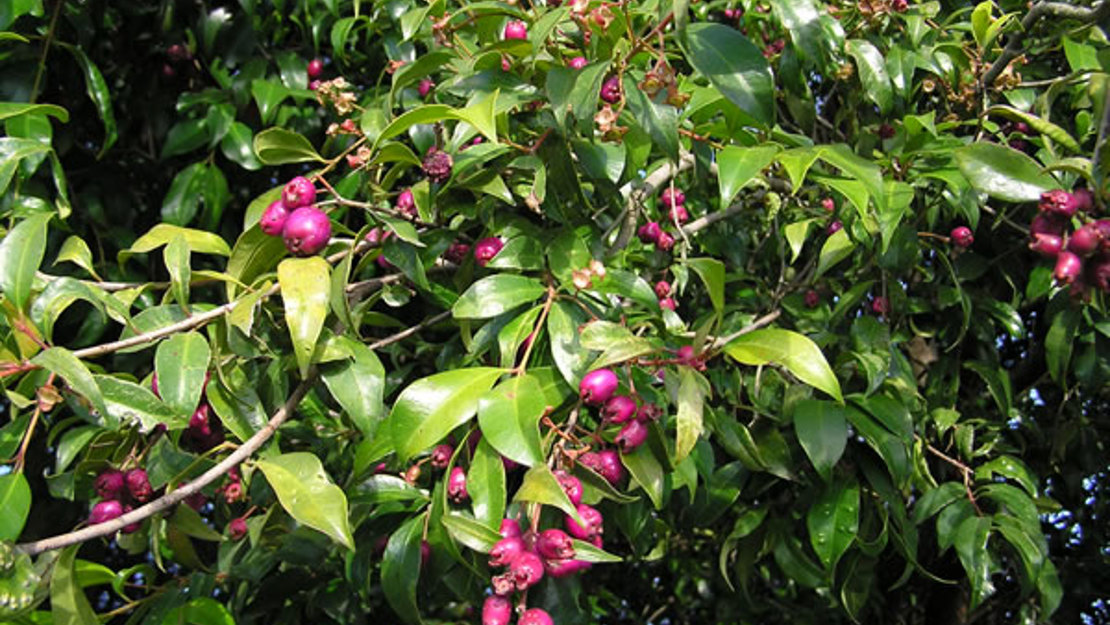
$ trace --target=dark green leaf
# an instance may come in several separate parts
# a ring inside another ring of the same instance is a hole
[[[40,267],[45,253],[47,226],[52,214],[37,214],[30,216],[22,221],[6,234],[0,244],[0,289],[18,310],[23,310],[28,302],[35,273]]]
[[[727,26],[705,22],[691,24],[686,30],[684,45],[687,59],[699,73],[706,77],[726,98],[755,120],[768,126],[774,123],[774,83],[770,67],[759,48],[738,31]]]

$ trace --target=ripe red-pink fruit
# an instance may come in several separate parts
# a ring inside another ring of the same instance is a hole
[[[655,243],[657,249],[661,251],[668,251],[673,248],[675,240],[673,236],[664,231],[660,233]]]
[[[513,609],[512,602],[506,597],[495,595],[491,595],[484,600],[481,619],[482,625],[510,625]]]
[[[432,450],[430,463],[437,469],[445,469],[449,463],[454,450],[450,445],[444,444],[439,444]]]
[[[673,208],[684,204],[685,200],[684,192],[676,188],[672,191],[672,187],[665,187],[660,196],[660,200],[664,206]]]
[[[420,545],[421,565],[423,567],[427,567],[428,564],[432,555],[431,547],[427,540],[422,540]]]
[[[619,77],[613,75],[604,82],[600,90],[600,96],[602,100],[610,104],[617,103],[621,97],[621,83]]]
[[[1102,242],[1102,234],[1099,227],[1093,223],[1088,223],[1079,228],[1072,233],[1068,239],[1067,244],[1067,250],[1081,257],[1088,257],[1098,250]]]
[[[297,176],[289,181],[285,186],[282,191],[281,199],[287,209],[291,210],[311,205],[315,202],[316,196],[316,189],[312,182],[305,177],[301,176]]]
[[[1110,255],[1103,255],[1090,262],[1089,268],[1090,280],[1103,292],[1110,293]]]
[[[661,309],[665,309],[673,311],[675,310],[677,306],[675,300],[669,297],[666,297],[659,300],[659,305]]]
[[[201,510],[207,502],[207,498],[203,492],[197,492],[187,496],[184,501],[189,507],[197,511]]]
[[[637,233],[638,238],[645,244],[652,244],[657,242],[662,232],[660,225],[656,222],[649,222],[639,226]]]
[[[623,480],[625,473],[623,465],[619,456],[616,451],[609,449],[598,452],[600,463],[600,471],[598,471],[610,484],[617,485]]]
[[[549,614],[544,610],[540,608],[531,608],[524,611],[518,620],[516,625],[553,625],[553,621]]]
[[[503,38],[506,40],[524,40],[528,38],[527,24],[523,21],[516,20],[508,22],[505,28]]]
[[[308,89],[312,91],[316,91],[319,87],[322,81],[318,80],[311,80],[308,84]]]
[[[110,469],[99,474],[94,481],[94,487],[99,497],[106,500],[113,499],[118,499],[125,486],[125,480],[124,473],[118,470]]]
[[[323,63],[319,58],[315,58],[308,62],[307,69],[307,75],[309,79],[315,79],[321,75],[323,67]]]
[[[501,522],[499,530],[500,535],[505,538],[517,537],[521,537],[521,528],[518,522],[514,519],[508,518],[504,518]]]
[[[960,248],[968,248],[973,244],[974,240],[972,231],[966,226],[959,226],[952,229],[950,236],[953,244]]]
[[[1085,212],[1090,212],[1094,207],[1094,195],[1089,189],[1083,188],[1079,188],[1072,191],[1072,195],[1076,203],[1078,211]]]
[[[889,300],[884,296],[876,296],[871,303],[871,309],[874,314],[881,316],[886,316],[889,312]]]
[[[563,560],[573,558],[575,554],[575,551],[569,535],[562,530],[556,529],[546,529],[541,532],[536,543],[536,549],[540,556],[547,559],[556,560]]]
[[[509,573],[511,574],[514,586],[519,591],[523,591],[539,582],[543,578],[544,570],[542,559],[536,554],[530,551],[524,551],[516,558],[511,562]]]
[[[447,487],[447,494],[449,499],[457,504],[463,503],[469,499],[467,488],[467,480],[465,471],[460,467],[455,466],[452,470],[449,477]]]
[[[883,123],[879,129],[879,136],[884,140],[888,139],[893,138],[895,134],[895,130],[893,126],[888,123]]]
[[[654,287],[654,291],[658,298],[663,298],[669,296],[671,292],[671,287],[670,283],[664,280],[661,280],[656,283]]]
[[[126,534],[131,534],[136,532],[141,529],[142,523],[141,522],[136,522],[125,525],[120,529],[121,533]],[[132,505],[123,505],[123,514],[127,514],[133,510]]]
[[[576,505],[580,503],[583,495],[581,482],[575,477],[562,470],[555,470],[554,475],[565,493],[572,504]]]
[[[1042,212],[1037,214],[1032,221],[1030,225],[1030,234],[1035,237],[1038,234],[1048,234],[1058,236],[1062,236],[1066,225],[1065,220],[1053,213],[1046,213]]]
[[[1064,245],[1063,239],[1060,235],[1037,233],[1029,244],[1029,248],[1033,251],[1045,257],[1055,258],[1061,251]]]
[[[282,234],[286,249],[291,253],[298,256],[309,256],[317,254],[327,246],[331,236],[332,228],[330,220],[324,212],[312,206],[306,206],[294,210],[287,219]]]
[[[125,481],[129,492],[132,498],[140,502],[146,502],[153,493],[146,470],[136,468],[127,472],[125,476]]]
[[[151,380],[151,390],[157,397],[161,398],[160,395],[158,381],[157,373],[153,373]]]
[[[466,256],[470,253],[471,248],[467,243],[456,242],[451,244],[443,254],[443,258],[455,264],[462,264],[465,260]]]
[[[892,10],[898,13],[902,13],[908,10],[909,6],[908,0],[892,0],[891,5]]]
[[[91,525],[102,523],[117,518],[123,514],[123,506],[118,500],[106,500],[95,504],[91,511],[88,521]]]
[[[245,519],[238,517],[231,520],[228,525],[228,533],[231,540],[238,541],[244,538],[248,533],[248,528]]]
[[[614,441],[620,448],[623,453],[628,453],[637,448],[646,441],[648,434],[648,429],[644,423],[638,420],[634,420],[624,424]]]
[[[591,567],[591,563],[580,560],[571,559],[569,560],[544,560],[545,573],[553,578],[561,578],[569,576],[588,569]]]
[[[604,368],[592,371],[586,374],[580,382],[580,397],[587,404],[596,406],[604,403],[613,395],[619,384],[618,376],[610,369]]]
[[[453,159],[450,154],[440,149],[433,146],[426,154],[422,163],[424,172],[430,181],[434,183],[441,184],[447,181],[451,176],[453,165]]]
[[[271,236],[280,236],[282,232],[284,225],[289,215],[289,211],[282,200],[278,200],[271,203],[264,212],[260,219],[259,225],[262,232]]]
[[[822,207],[825,211],[830,213],[835,211],[835,201],[831,198],[824,198],[821,202]]]
[[[502,539],[496,543],[489,553],[490,559],[488,564],[492,567],[507,566],[513,562],[520,554],[526,551],[525,542],[518,536],[510,536]]]
[[[841,230],[843,226],[842,222],[838,220],[834,220],[827,225],[826,230],[826,234],[830,236]]]
[[[679,224],[683,224],[689,220],[689,215],[687,210],[681,203],[671,208],[670,215],[671,219]]]
[[[819,295],[815,289],[810,289],[806,291],[804,297],[804,301],[805,305],[809,308],[815,308],[819,304],[820,300]]]
[[[388,238],[392,235],[392,230],[384,230],[379,227],[375,227],[368,231],[364,238],[368,245],[372,247],[376,247],[382,244]]]
[[[603,521],[601,513],[591,506],[584,504],[579,504],[576,508],[577,513],[584,523],[580,524],[570,515],[565,516],[564,525],[571,536],[583,540],[590,540],[602,533]]]
[[[497,237],[489,237],[479,240],[474,247],[474,257],[477,264],[483,267],[499,253],[505,244]]]
[[[1060,189],[1056,189],[1041,194],[1038,207],[1040,211],[1058,216],[1064,218],[1070,218],[1074,216],[1079,207],[1079,203],[1071,193]]]
[[[629,421],[635,414],[637,406],[635,401],[630,397],[623,395],[614,396],[607,400],[601,410],[601,415],[603,419],[611,423],[620,424]]]
[[[1110,219],[1101,219],[1092,222],[1092,226],[1098,231],[1101,238],[1101,250],[1110,252]]]
[[[1072,252],[1064,250],[1058,254],[1054,271],[1054,275],[1057,281],[1063,284],[1072,284],[1081,276],[1083,268],[1083,264],[1082,260],[1079,256]]]
[[[575,70],[579,70],[583,68],[588,64],[588,60],[583,56],[578,56],[571,59],[568,63],[568,67]]]
[[[412,213],[415,208],[415,200],[411,188],[407,188],[398,195],[395,204],[395,208],[400,212],[406,214]]]
[[[419,81],[418,86],[418,92],[421,98],[425,98],[431,92],[435,85],[435,83],[432,79],[428,78],[424,78]]]

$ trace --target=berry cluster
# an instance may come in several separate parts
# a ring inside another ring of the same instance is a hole
[[[660,195],[660,202],[668,210],[666,223],[672,223],[679,227],[689,220],[689,214],[685,207],[685,194],[677,188],[666,187]],[[637,232],[639,239],[646,244],[654,244],[659,251],[668,251],[673,248],[675,241],[674,236],[664,230],[660,223],[653,221],[641,225]]]
[[[260,229],[266,234],[272,236],[281,236],[288,251],[297,256],[310,256],[318,253],[325,248],[331,237],[332,228],[328,216],[314,205],[316,198],[316,189],[312,182],[303,176],[297,176],[288,182],[283,188],[280,199],[270,204],[260,219]]]
[[[658,407],[650,403],[644,403],[638,406],[636,401],[628,395],[614,395],[619,385],[619,379],[611,369],[604,368],[592,371],[584,376],[580,383],[580,398],[587,405],[600,406],[600,412],[603,422],[622,426],[614,441],[623,453],[628,453],[646,441],[648,434],[647,424],[660,416],[661,412]]]
[[[1071,294],[1078,298],[1086,298],[1092,285],[1105,292],[1110,292],[1110,219],[1091,219],[1088,214],[1094,210],[1093,194],[1085,189],[1076,189],[1070,193],[1060,189],[1042,193],[1038,207],[1039,211],[1030,224],[1030,249],[1047,258],[1055,259],[1054,276],[1058,283],[1069,286]]]
[[[87,521],[93,525],[112,520],[132,510],[134,504],[141,504],[150,500],[154,493],[146,471],[141,468],[134,468],[125,472],[115,468],[111,468],[99,473],[94,482],[94,487],[101,500],[94,505]],[[125,533],[133,533],[141,527],[141,523],[132,523],[123,527],[121,531]]]

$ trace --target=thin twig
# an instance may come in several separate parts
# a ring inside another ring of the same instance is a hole
[[[716,339],[708,351],[714,351],[723,347],[740,336],[764,327],[776,320],[781,314],[781,310],[777,309],[757,319],[750,324],[730,335]]]
[[[435,324],[450,316],[451,311],[447,310],[440,313],[420,323],[405,330],[388,337],[367,345],[368,349],[375,350],[384,347],[402,340],[425,328]]]

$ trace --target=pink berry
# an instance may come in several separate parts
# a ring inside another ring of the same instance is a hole
[[[809,308],[815,308],[819,304],[820,300],[819,295],[815,289],[810,289],[806,291],[804,297],[804,301],[805,305]]]
[[[553,625],[553,621],[549,614],[544,610],[540,608],[531,608],[524,611],[518,620],[516,625]]]
[[[1030,225],[1030,234],[1035,237],[1038,234],[1046,234],[1062,236],[1066,225],[1065,219],[1053,213],[1041,212],[1035,216]]]
[[[654,291],[658,298],[663,298],[669,296],[671,292],[671,287],[670,283],[664,280],[661,280],[656,283],[654,287]]]
[[[411,188],[407,188],[401,192],[396,199],[395,208],[400,212],[408,214],[415,209],[415,202],[414,195]]]
[[[142,526],[141,520],[140,522],[136,522],[125,525],[119,531],[124,534],[132,534],[140,530]],[[127,514],[133,510],[132,505],[123,505],[123,514]]]
[[[614,396],[607,400],[601,410],[601,415],[603,419],[611,423],[618,424],[624,423],[628,421],[634,416],[637,407],[635,401],[630,397],[623,395]]]
[[[123,472],[113,469],[109,469],[99,474],[94,481],[94,487],[99,497],[106,500],[113,499],[118,499],[125,487],[125,478]]]
[[[822,206],[825,211],[830,213],[835,211],[835,201],[831,198],[824,198],[821,202]]]
[[[892,0],[891,5],[892,10],[898,13],[902,13],[908,10],[909,6],[908,0]]]
[[[842,230],[843,226],[842,222],[838,220],[834,220],[828,224],[826,230],[826,234],[830,236],[841,230]]]
[[[443,258],[457,265],[462,264],[465,260],[466,256],[470,254],[471,248],[467,243],[456,242],[451,244],[443,254]]]
[[[540,581],[544,574],[543,561],[538,555],[530,551],[524,551],[516,558],[511,562],[509,572],[512,578],[513,584],[517,591],[521,591],[526,590]]]
[[[541,532],[536,543],[536,549],[540,556],[546,559],[555,560],[566,560],[574,557],[575,551],[569,535],[562,530],[556,529],[546,529]]]
[[[467,489],[467,479],[466,474],[463,468],[457,466],[452,469],[449,477],[447,487],[447,495],[450,500],[456,504],[460,504],[469,500],[469,495]]]
[[[136,468],[127,472],[125,476],[125,481],[129,492],[132,498],[140,502],[146,502],[152,496],[153,492],[146,470]]]
[[[618,376],[610,369],[605,368],[592,371],[586,374],[580,382],[580,397],[587,404],[596,406],[604,403],[613,395],[619,384]]]
[[[686,223],[689,219],[689,215],[687,210],[681,203],[672,207],[670,216],[673,221],[682,224]]]
[[[440,444],[435,447],[431,454],[431,463],[434,468],[442,470],[447,467],[453,454],[453,449],[450,445],[444,444]]]
[[[649,222],[640,226],[637,233],[639,239],[646,244],[653,244],[657,242],[662,232],[660,225],[656,222]]]
[[[519,523],[514,519],[506,518],[502,520],[499,531],[501,536],[505,538],[520,537],[522,532]]]
[[[568,63],[568,67],[575,70],[579,70],[583,68],[588,64],[588,60],[583,56],[578,56],[571,59]]]
[[[508,40],[526,40],[528,36],[527,25],[524,21],[515,20],[509,22],[505,27],[503,39]]]
[[[1080,278],[1083,268],[1083,263],[1081,258],[1073,252],[1067,251],[1063,251],[1058,254],[1054,271],[1054,275],[1057,281],[1063,284],[1071,284],[1075,282]]]
[[[505,244],[497,237],[489,237],[479,240],[474,247],[474,256],[477,264],[483,267],[499,253]]]
[[[974,241],[974,238],[971,230],[966,226],[959,226],[951,230],[950,237],[955,246],[966,249],[972,245]]]
[[[676,188],[672,190],[669,186],[664,189],[660,195],[660,202],[666,207],[674,208],[676,206],[680,206],[684,204],[685,200],[684,192]]]
[[[617,103],[621,98],[621,83],[619,77],[613,76],[604,81],[600,91],[600,96],[602,100],[610,104]]]
[[[511,621],[513,610],[512,602],[506,597],[495,595],[491,595],[484,600],[481,619],[482,625],[509,625]]]
[[[307,64],[307,75],[309,79],[313,79],[317,78],[321,75],[323,68],[323,63],[319,58],[314,58]]]
[[[291,253],[298,256],[309,256],[317,254],[326,247],[330,239],[332,229],[330,220],[324,212],[312,206],[306,206],[294,210],[287,219],[282,234],[286,249]]]
[[[161,398],[160,395],[158,381],[157,373],[153,373],[151,380],[151,390],[157,397]]]
[[[1097,258],[1091,262],[1089,271],[1092,282],[1101,290],[1105,293],[1110,293],[1110,255],[1104,255]]]
[[[609,449],[598,452],[600,463],[600,471],[598,471],[610,484],[617,485],[624,479],[625,471],[619,455],[614,450]]]
[[[583,540],[590,540],[602,533],[603,521],[601,513],[594,508],[585,504],[579,504],[576,508],[577,513],[584,523],[580,525],[572,516],[567,515],[564,520],[564,525],[571,536]]]
[[[581,482],[576,477],[569,475],[566,471],[560,470],[556,470],[554,474],[564,492],[573,505],[577,505],[581,502],[583,494]]]
[[[425,174],[431,182],[441,184],[450,179],[453,166],[453,159],[450,154],[433,146],[428,151],[425,156],[422,165]]]
[[[659,305],[661,309],[664,309],[674,311],[677,306],[675,300],[669,297],[666,297],[659,300]]]
[[[1102,235],[1098,226],[1093,223],[1088,223],[1079,228],[1072,233],[1068,239],[1067,244],[1067,250],[1081,257],[1088,257],[1098,250],[1102,242]]]
[[[289,213],[283,201],[278,200],[271,203],[264,212],[260,219],[259,225],[262,232],[271,236],[280,236]]]
[[[93,525],[102,523],[117,518],[123,514],[123,506],[118,500],[106,500],[98,503],[93,507],[88,520],[89,524]]]
[[[421,563],[421,567],[427,567],[429,562],[432,555],[431,547],[427,540],[422,540],[420,545]]]
[[[1071,193],[1058,189],[1050,191],[1041,194],[1038,207],[1040,211],[1058,216],[1064,218],[1070,218],[1074,216],[1079,207],[1079,203]]]
[[[231,540],[236,541],[242,540],[248,533],[248,528],[245,519],[241,517],[236,518],[231,520],[228,525],[228,533]]]
[[[663,251],[668,251],[673,248],[675,241],[673,236],[666,232],[661,232],[655,243],[658,250]]]
[[[581,560],[570,559],[566,560],[544,560],[545,573],[552,578],[563,578],[589,569],[592,564]]]
[[[283,189],[281,199],[287,209],[295,209],[313,204],[316,198],[316,189],[312,182],[303,176],[297,176],[288,182]]]
[[[876,296],[871,303],[871,309],[873,313],[879,316],[885,316],[889,314],[889,300],[883,296]]]
[[[1029,244],[1030,249],[1044,257],[1055,258],[1064,247],[1064,242],[1062,237],[1058,235],[1037,233]]]
[[[425,78],[420,80],[418,84],[418,92],[421,98],[425,98],[431,92],[435,85],[435,82],[429,78]]]
[[[894,137],[895,133],[894,127],[888,123],[885,123],[880,126],[879,130],[879,134],[880,138],[886,140]]]
[[[506,537],[496,543],[489,553],[490,559],[488,564],[492,567],[508,566],[522,553],[526,552],[526,547],[522,538],[518,537]]]
[[[1072,191],[1072,195],[1077,205],[1077,210],[1081,212],[1089,212],[1093,210],[1094,206],[1094,194],[1089,189],[1083,188],[1079,188]]]
[[[625,423],[614,441],[620,448],[623,453],[628,453],[637,448],[646,441],[648,434],[648,427],[638,419]]]

